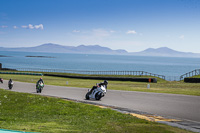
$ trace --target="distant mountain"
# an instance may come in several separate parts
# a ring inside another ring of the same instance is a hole
[[[173,57],[200,57],[200,53],[184,52],[176,51],[167,47],[161,47],[156,49],[152,48],[149,48],[143,51],[139,52],[134,52],[130,53],[131,55],[144,56],[158,56]]]
[[[47,43],[48,44],[43,44],[38,46],[32,47],[26,47],[12,48],[8,48],[0,47],[0,50],[3,51],[17,51],[34,52],[42,52],[59,53],[77,53],[94,54],[125,54],[129,53],[125,50],[113,50],[109,48],[100,46],[98,45],[88,45],[90,46],[82,45],[76,47],[74,46],[65,46],[57,44]]]
[[[47,43],[48,44],[43,44],[38,46],[32,47],[28,47],[10,48],[0,47],[0,51],[16,51],[35,52],[40,52],[59,53],[74,53],[93,54],[120,54],[127,55],[146,56],[156,56],[175,57],[196,57],[200,58],[200,53],[183,52],[177,51],[174,50],[167,47],[161,47],[156,49],[152,48],[149,48],[143,51],[137,52],[128,52],[125,50],[120,49],[118,50],[113,50],[107,47],[103,47],[98,45],[87,45],[89,46],[84,45],[80,45],[76,47],[74,46],[65,46],[57,44]]]

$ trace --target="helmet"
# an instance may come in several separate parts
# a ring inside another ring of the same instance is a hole
[[[106,84],[107,86],[108,82],[107,80],[106,80],[104,80],[104,84]]]

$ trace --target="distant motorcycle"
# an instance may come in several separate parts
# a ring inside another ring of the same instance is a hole
[[[3,83],[3,79],[1,78],[0,77],[0,82]]]
[[[87,90],[89,91],[87,92],[85,97],[87,100],[92,99],[99,100],[103,97],[105,96],[107,90],[107,86],[108,82],[106,81],[104,81],[104,83],[97,84],[97,86],[94,86],[91,90]]]
[[[43,89],[44,85],[44,82],[43,84],[41,80],[36,86],[36,89],[37,93],[41,93]]]
[[[13,87],[14,82],[10,79],[8,83],[9,90],[10,89],[14,88]]]

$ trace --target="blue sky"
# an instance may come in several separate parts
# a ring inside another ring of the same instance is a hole
[[[144,50],[147,48],[151,48],[168,47],[179,51],[200,53],[200,0],[0,0],[0,47],[27,47],[40,45],[46,43],[52,43],[70,46],[77,46],[82,44],[87,45],[99,45],[108,47],[112,49],[124,49],[130,52],[136,52]]]

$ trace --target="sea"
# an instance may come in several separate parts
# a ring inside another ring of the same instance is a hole
[[[200,69],[200,58],[170,57],[163,57],[143,56],[121,55],[110,55],[88,54],[81,54],[59,53],[53,53],[31,52],[22,52],[4,51],[0,51],[0,62],[3,68],[20,69],[57,69],[68,70],[91,71],[143,71],[147,72],[166,76],[170,77],[178,77],[188,72],[192,71],[196,69]]]

